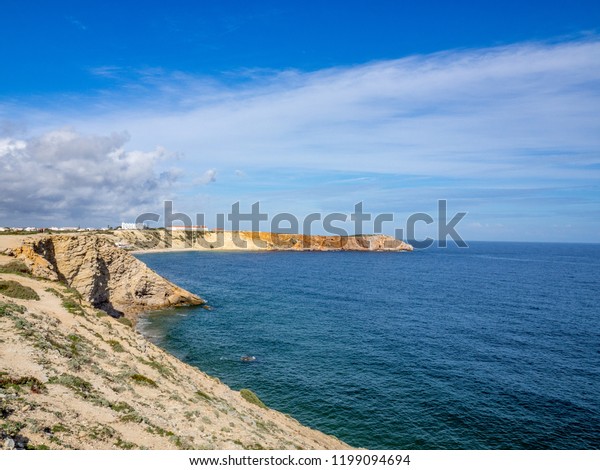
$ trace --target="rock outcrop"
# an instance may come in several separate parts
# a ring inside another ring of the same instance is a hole
[[[409,244],[389,236],[379,234],[354,236],[283,234],[245,231],[235,232],[227,231],[213,232],[188,232],[180,231],[172,232],[161,229],[154,230],[124,230],[116,231],[114,235],[116,243],[134,250],[194,249],[199,250],[251,250],[314,251],[412,251],[413,247]]]
[[[115,247],[114,242],[101,235],[85,235],[61,235],[38,237],[24,240],[21,246],[12,250],[12,254],[26,263],[34,276],[54,281],[59,281],[76,290],[95,307],[117,317],[125,315],[133,319],[139,312],[186,305],[200,305],[205,302],[200,298],[164,279],[126,251]]]

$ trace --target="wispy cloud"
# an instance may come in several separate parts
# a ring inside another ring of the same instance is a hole
[[[83,31],[87,30],[87,26],[80,21],[76,18],[72,16],[67,16],[66,18],[69,23],[70,23],[78,29]]]
[[[310,72],[296,71],[243,71],[208,78],[154,68],[146,74],[128,74],[117,88],[92,97],[78,97],[79,108],[49,108],[30,127],[48,130],[58,123],[71,125],[86,133],[107,135],[116,130],[128,130],[131,148],[152,148],[159,144],[180,153],[179,167],[193,175],[196,168],[214,168],[222,177],[209,188],[222,196],[254,198],[288,191],[280,175],[297,173],[295,197],[322,200],[331,185],[312,193],[316,175],[338,175],[334,179],[372,178],[368,181],[358,179],[350,183],[381,208],[386,202],[422,198],[453,197],[480,210],[482,215],[518,213],[525,199],[529,210],[556,208],[566,217],[575,200],[580,208],[599,205],[597,186],[600,176],[600,60],[600,40],[594,38],[558,43],[527,43],[494,48],[454,51]],[[339,194],[346,194],[346,209],[356,202],[357,192],[334,185]],[[214,176],[191,176],[183,199],[189,196],[189,188],[196,181],[214,181]],[[18,116],[25,113],[7,104],[1,112]],[[407,178],[420,178],[424,185],[403,187]],[[244,170],[245,178],[226,179],[237,170]],[[111,75],[113,69],[99,69],[94,73]],[[390,178],[383,187],[376,174]],[[481,188],[503,189],[483,195]]]
[[[214,169],[210,169],[205,172],[199,177],[194,180],[194,183],[198,185],[205,185],[216,181],[217,171]]]
[[[150,143],[147,137],[200,158],[213,159],[222,166],[241,167],[245,165],[317,168],[332,170],[390,172],[403,174],[484,177],[520,177],[533,170],[547,178],[588,177],[599,162],[600,122],[595,117],[599,108],[600,42],[584,41],[557,45],[529,44],[482,50],[450,52],[309,73],[288,71],[232,85],[190,77],[153,76],[153,86],[160,91],[151,105],[140,104],[132,111],[116,111],[110,118],[90,119],[87,125],[93,128],[119,127],[130,130],[134,142]]]

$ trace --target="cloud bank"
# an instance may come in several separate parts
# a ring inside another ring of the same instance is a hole
[[[83,135],[70,130],[58,130],[28,139],[0,138],[0,185],[3,203],[0,209],[0,217],[16,221],[26,221],[32,218],[49,221],[51,226],[69,221],[73,223],[95,220],[105,223],[118,223],[122,217],[135,215],[149,205],[155,206],[176,179],[177,172],[173,170],[157,173],[157,164],[169,158],[167,151],[160,147],[148,152],[138,151],[125,151],[124,146],[130,137],[125,133],[114,133],[106,136],[94,135]]]

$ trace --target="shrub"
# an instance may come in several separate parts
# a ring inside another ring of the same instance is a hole
[[[28,376],[21,377],[17,378],[11,378],[11,377],[2,375],[0,378],[0,389],[14,388],[18,390],[20,386],[24,386],[29,387],[30,391],[34,393],[41,393],[46,391],[46,386],[38,379],[34,377]]]
[[[120,437],[118,437],[116,443],[115,441],[115,446],[122,449],[127,450],[129,450],[135,448],[136,446],[135,444],[127,441],[123,441]]]
[[[93,396],[93,386],[88,382],[78,377],[67,374],[63,374],[60,376],[54,376],[49,379],[49,383],[55,384],[59,384],[67,387],[73,390],[78,394],[84,397],[89,397]]]
[[[46,288],[45,291],[54,295],[57,297],[61,298],[61,299],[65,297],[59,292],[56,289],[52,288]]]
[[[156,388],[157,386],[156,382],[149,378],[140,374],[134,374],[129,377],[136,383],[142,385],[144,385]]]
[[[14,260],[6,264],[0,266],[0,273],[10,274],[27,275],[31,273],[29,269],[22,261]]]
[[[18,313],[24,313],[26,309],[22,306],[12,303],[8,303],[0,302],[0,317],[5,317],[3,316],[9,317],[13,315],[11,314]]]
[[[68,298],[63,300],[62,305],[68,312],[73,314],[75,315],[79,315],[83,316],[84,315],[84,311],[80,305],[77,302],[70,298]]]
[[[111,346],[114,351],[120,353],[125,352],[125,350],[121,344],[116,340],[107,340],[106,342]]]
[[[120,421],[125,422],[127,422],[140,423],[144,421],[143,417],[136,412],[134,411],[121,416]]]
[[[127,326],[132,327],[133,327],[133,324],[131,320],[127,318],[123,317],[121,317],[117,319],[118,322]]]
[[[146,360],[140,357],[138,357],[139,362],[146,365],[151,367],[158,371],[160,374],[166,377],[172,377],[173,375],[170,368],[169,367],[154,360]]]
[[[0,280],[0,294],[2,294],[9,297],[26,300],[40,300],[38,294],[31,288],[23,285],[15,281],[9,280]]]
[[[199,390],[197,390],[196,393],[196,395],[205,400],[210,401],[212,400],[212,397],[203,391]]]
[[[134,412],[134,410],[132,406],[127,403],[122,401],[111,404],[110,407],[111,409],[117,412],[125,412],[129,413]]]
[[[267,408],[267,407],[258,397],[255,393],[248,389],[242,389],[241,391],[240,389],[240,394],[246,401],[262,408]]]

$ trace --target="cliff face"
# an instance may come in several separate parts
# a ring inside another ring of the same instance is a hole
[[[278,234],[267,232],[250,232],[246,231],[236,232],[231,231],[198,233],[177,231],[173,233],[163,230],[121,230],[114,233],[115,241],[131,248],[140,250],[157,249],[165,249],[228,250],[269,250],[306,251],[412,251],[413,247],[404,242],[385,235],[339,236],[307,235],[295,234]]]
[[[186,305],[199,305],[205,303],[202,299],[171,283],[157,274],[126,251],[115,247],[113,242],[105,237],[94,235],[56,235],[25,240],[21,246],[12,250],[12,254],[23,260],[28,266],[34,276],[65,283],[76,290],[95,307],[117,317],[125,315],[133,318],[137,312]]]

